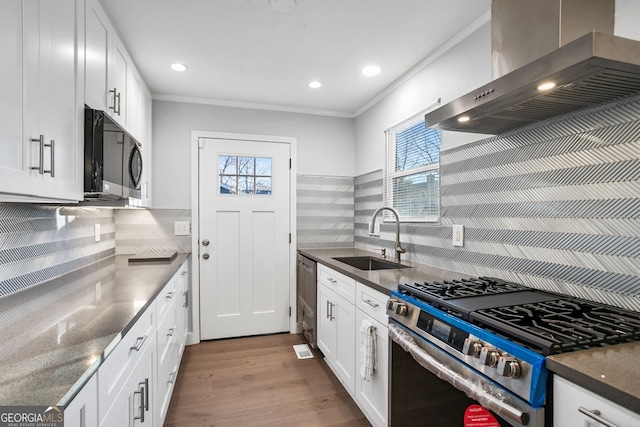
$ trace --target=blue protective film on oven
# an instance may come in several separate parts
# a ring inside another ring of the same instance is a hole
[[[529,403],[534,406],[539,407],[544,405],[546,398],[546,392],[548,372],[545,363],[546,357],[515,343],[508,339],[488,331],[436,308],[415,298],[395,290],[391,292],[392,295],[405,300],[418,307],[422,310],[440,318],[448,323],[473,335],[484,341],[490,342],[509,354],[530,364],[532,371],[532,378],[535,378],[530,387],[530,394]]]

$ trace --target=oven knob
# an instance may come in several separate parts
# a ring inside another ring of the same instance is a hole
[[[472,356],[473,357],[480,357],[481,351],[483,347],[481,343],[477,340],[466,338],[463,347],[463,354]]]
[[[508,378],[519,378],[521,374],[521,368],[519,362],[515,358],[506,356],[505,358],[504,356],[499,358],[497,369],[497,373]]]
[[[396,306],[395,310],[396,314],[403,316],[407,314],[407,306],[403,303],[398,303]]]
[[[395,299],[389,299],[387,302],[386,306],[387,310],[391,311],[395,311],[395,308],[398,303],[399,302]]]
[[[480,358],[480,363],[491,367],[495,367],[497,366],[500,355],[499,351],[497,349],[488,347],[483,347],[481,351]]]

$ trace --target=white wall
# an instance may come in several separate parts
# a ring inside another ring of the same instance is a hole
[[[428,65],[410,79],[384,98],[377,104],[356,118],[356,176],[383,168],[384,162],[385,143],[384,130],[390,126],[412,115],[440,97],[443,105],[490,81],[491,75],[491,50],[490,27],[487,23],[468,37]]]
[[[153,101],[153,169],[152,188],[153,204],[155,208],[189,209],[191,205],[190,182],[192,170],[190,165],[191,147],[191,134],[192,130],[242,133],[293,137],[297,138],[297,174],[306,174],[341,176],[354,176],[355,153],[354,146],[355,134],[352,119],[292,113],[162,101]]]
[[[435,60],[397,89],[384,98],[377,104],[356,118],[356,162],[355,166],[356,176],[384,168],[384,129],[406,118],[440,97],[443,105],[491,81],[491,43],[490,24],[486,24],[450,50]],[[615,35],[633,39],[640,40],[640,0],[616,0]],[[453,135],[443,135],[443,150],[487,136],[479,136],[455,140],[446,138]]]

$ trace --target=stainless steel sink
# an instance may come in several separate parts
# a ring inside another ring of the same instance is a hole
[[[402,268],[412,268],[409,266],[369,256],[355,256],[353,257],[333,257],[334,260],[347,264],[358,269],[367,271],[372,270],[401,269]]]

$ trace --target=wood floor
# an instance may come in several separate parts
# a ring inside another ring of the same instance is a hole
[[[371,426],[362,413],[322,359],[297,359],[292,345],[303,343],[301,336],[288,334],[273,335],[210,341],[186,347],[165,423],[166,427],[181,426],[231,426],[236,427],[259,426],[299,426],[303,427],[350,426]]]

